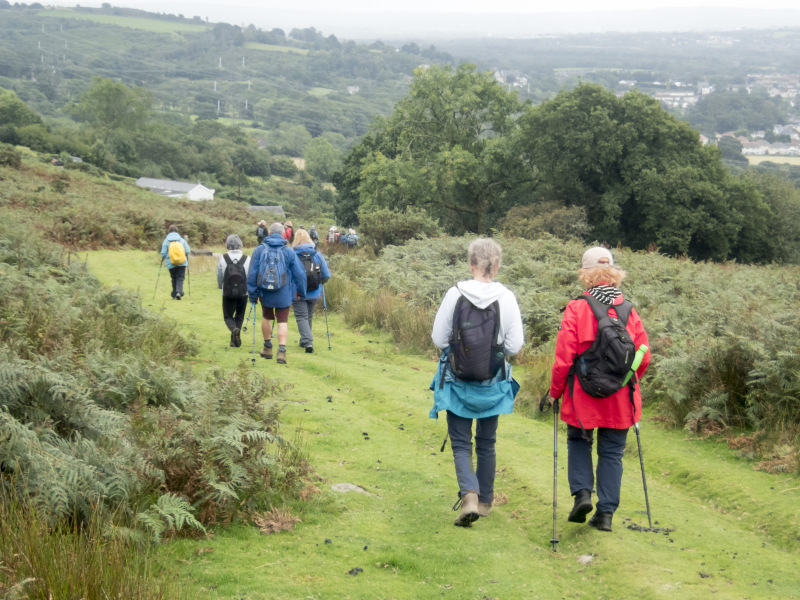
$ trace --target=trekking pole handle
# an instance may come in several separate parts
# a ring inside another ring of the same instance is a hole
[[[559,413],[559,399],[554,399],[549,395],[549,391],[546,391],[542,397],[539,404],[539,410],[543,413],[547,413],[551,405],[556,415]]]
[[[646,345],[642,344],[637,350],[630,370],[626,376],[621,387],[625,386],[639,367],[643,359],[649,348]]]

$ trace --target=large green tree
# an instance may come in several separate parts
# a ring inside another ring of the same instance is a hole
[[[389,119],[376,121],[371,134],[345,159],[344,170],[357,169],[356,173],[340,174],[334,180],[345,184],[341,203],[352,206],[354,193],[361,209],[386,208],[401,210],[411,206],[423,208],[449,230],[458,233],[469,231],[482,233],[507,210],[520,171],[512,134],[523,106],[516,94],[507,91],[497,83],[491,73],[476,72],[474,65],[462,65],[456,69],[435,66],[416,70],[407,96],[397,104]]]
[[[621,97],[597,85],[583,84],[572,90],[560,93],[553,99],[528,111],[520,120],[520,151],[537,181],[535,198],[541,201],[555,201],[565,206],[585,206],[594,238],[613,244],[619,243],[635,248],[645,248],[652,244],[671,254],[686,254],[695,258],[721,260],[732,256],[741,235],[755,236],[770,211],[753,186],[732,176],[722,163],[718,149],[701,145],[697,132],[662,109],[656,100],[634,91]]]
[[[153,102],[153,95],[144,88],[136,87],[129,87],[122,83],[106,78],[95,76],[92,85],[85,93],[81,95],[77,103],[68,103],[67,110],[80,120],[88,121],[97,128],[113,131],[118,129],[129,130],[134,130],[142,126],[148,120]]]

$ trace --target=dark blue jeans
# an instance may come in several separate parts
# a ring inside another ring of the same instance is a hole
[[[179,294],[183,297],[183,286],[186,270],[186,266],[175,266],[169,269],[172,286],[172,291],[171,295],[173,299]]]
[[[596,471],[597,491],[597,499],[596,507],[599,512],[614,513],[620,504],[620,493],[623,470],[622,458],[624,453],[628,429],[598,428],[597,451],[598,458]],[[593,491],[595,480],[592,460],[593,429],[585,430],[592,441],[587,441],[582,437],[580,428],[567,424],[568,478],[571,494],[574,495],[582,489]]]
[[[473,466],[472,453],[472,419],[463,418],[447,410],[447,418],[448,428],[454,459],[457,480],[461,496],[467,493],[474,493],[478,494],[480,502],[492,503],[494,494],[494,483],[496,467],[496,456],[495,447],[498,416],[476,419],[475,440],[475,447],[477,458],[477,469]]]

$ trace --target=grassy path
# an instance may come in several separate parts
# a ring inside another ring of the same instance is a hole
[[[571,503],[566,480],[566,447],[563,430],[559,438],[558,553],[551,552],[553,455],[552,420],[534,421],[514,414],[500,418],[496,490],[509,500],[468,530],[452,526],[456,487],[450,451],[438,452],[446,431],[445,422],[428,419],[433,394],[427,390],[435,365],[424,357],[402,355],[382,333],[349,331],[337,316],[329,315],[332,349],[328,351],[322,311],[314,323],[315,354],[300,353],[296,327],[291,319],[287,367],[257,358],[254,368],[291,384],[281,398],[285,436],[298,429],[320,480],[316,501],[292,508],[302,519],[293,532],[266,536],[249,527],[219,528],[211,540],[182,540],[163,546],[163,558],[175,565],[188,597],[265,599],[390,598],[512,599],[517,598],[731,598],[800,598],[800,509],[797,501],[800,482],[796,476],[775,476],[754,471],[750,463],[733,459],[723,443],[686,439],[682,431],[666,431],[646,417],[641,426],[652,513],[659,526],[676,529],[670,534],[641,533],[624,527],[631,522],[647,525],[635,435],[630,433],[621,500],[612,534],[565,522]],[[90,268],[106,284],[141,290],[144,305],[184,324],[202,343],[194,365],[232,367],[250,359],[251,329],[244,334],[242,349],[229,348],[214,271],[197,261],[191,276],[191,295],[180,302],[169,301],[169,275],[162,270],[156,301],[152,299],[158,266],[156,253],[103,251],[86,255]],[[335,483],[355,483],[370,494],[331,492]],[[524,384],[525,372],[515,371]]]

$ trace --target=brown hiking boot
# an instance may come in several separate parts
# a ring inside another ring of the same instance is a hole
[[[277,358],[276,360],[277,364],[286,364],[286,353],[285,351],[281,351],[279,350],[277,354]]]
[[[464,527],[471,527],[472,522],[476,521],[480,516],[478,509],[478,497],[476,493],[466,493],[461,498],[461,506],[459,515],[453,525]]]
[[[266,348],[268,347],[262,347],[260,354],[261,357],[265,359],[272,359],[273,357],[273,351],[272,347]]]
[[[478,507],[478,512],[481,517],[487,517],[491,515],[492,509],[492,503],[479,502]]]

